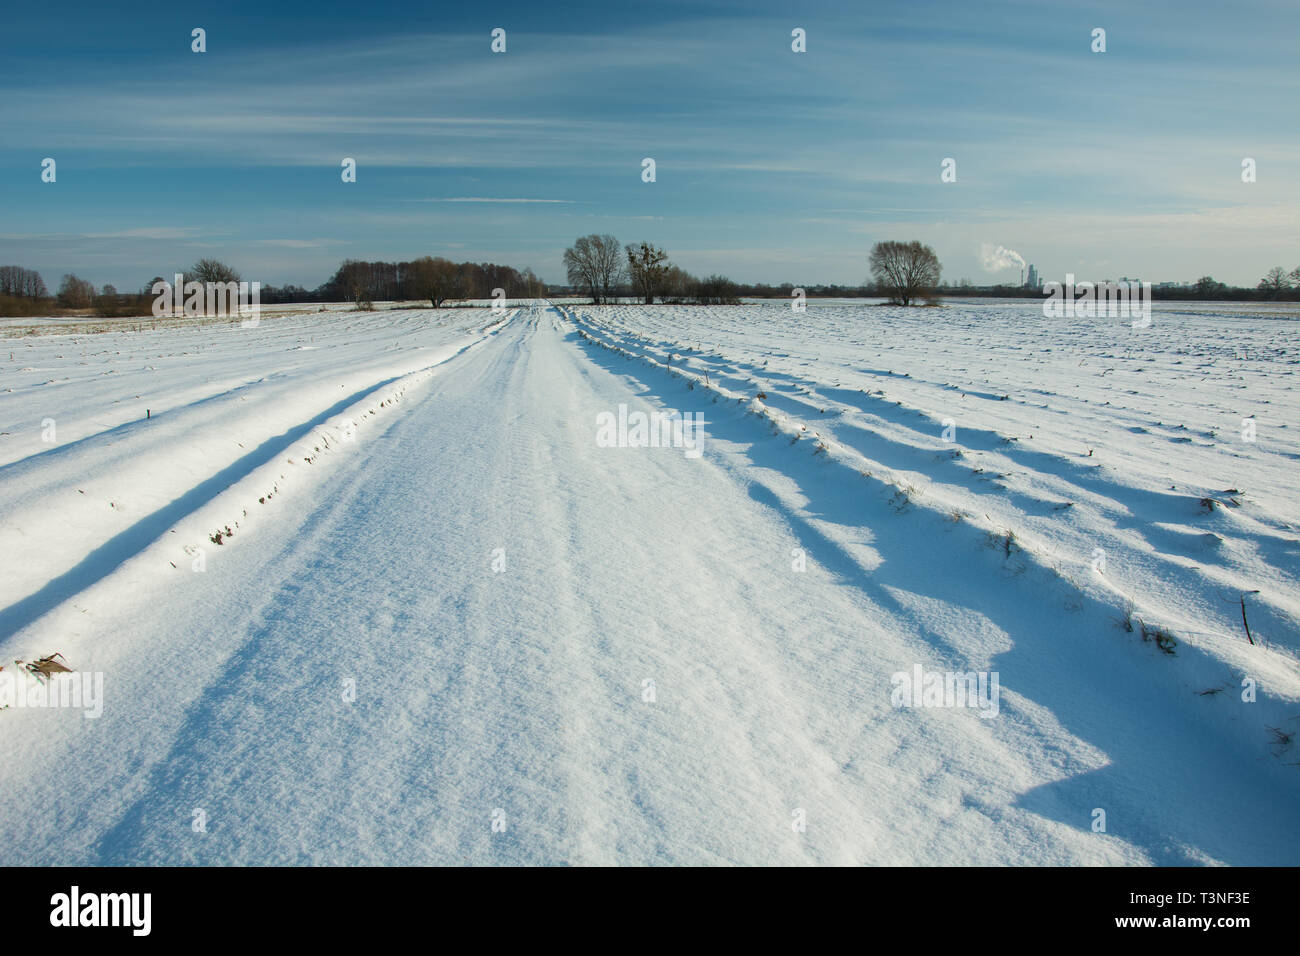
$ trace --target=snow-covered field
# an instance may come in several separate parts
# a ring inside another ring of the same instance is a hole
[[[59,652],[79,675],[103,675],[95,707],[12,706],[0,713],[0,863],[499,863],[1300,864],[1300,518],[1299,313],[1281,308],[1158,305],[1149,329],[1120,320],[1044,320],[1038,303],[971,302],[918,310],[815,301],[800,315],[781,303],[712,308],[528,304],[498,316],[489,310],[267,311],[254,329],[227,322],[9,323],[0,351],[0,678],[38,704],[49,692],[15,664]],[[668,409],[704,418],[699,450],[602,440],[600,422]],[[978,707],[900,700],[899,688],[915,672],[980,675]]]

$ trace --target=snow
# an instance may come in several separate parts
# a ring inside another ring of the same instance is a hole
[[[750,863],[915,864],[1293,864],[1300,862],[1296,756],[1300,603],[1294,311],[1200,305],[1157,309],[1149,329],[1114,320],[1043,320],[1037,303],[972,302],[915,310],[814,301],[803,314],[773,303],[716,308],[523,304],[520,308],[266,313],[257,327],[195,322],[10,335],[0,346],[0,678],[56,650],[78,671],[104,674],[103,713],[16,707],[0,712],[5,742],[1,819],[6,864]],[[602,447],[597,424],[623,407],[704,415],[702,455],[671,447]],[[895,707],[893,676],[923,670],[999,674],[997,716],[966,707]],[[1173,655],[1142,639],[1139,620],[1175,636]],[[1255,645],[1240,624],[1243,593]]]

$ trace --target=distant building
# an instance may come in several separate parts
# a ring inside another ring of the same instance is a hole
[[[1026,285],[1029,288],[1038,288],[1040,285],[1040,278],[1035,265],[1031,264],[1028,267],[1028,279]]]

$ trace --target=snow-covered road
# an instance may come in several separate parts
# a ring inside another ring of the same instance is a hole
[[[315,485],[263,517],[254,532],[205,549],[203,574],[181,565],[158,587],[159,562],[142,554],[88,589],[75,664],[106,670],[104,714],[6,711],[2,863],[1079,863],[1297,863],[1294,770],[1237,746],[1166,673],[1169,662],[1116,640],[1102,610],[1087,602],[1063,612],[1062,594],[955,522],[951,528],[857,490],[854,473],[792,448],[744,408],[591,342],[563,309],[525,308],[424,372],[332,462]],[[918,665],[943,670],[1000,672],[1002,700],[994,720],[971,709],[891,707],[891,675]],[[620,407],[705,413],[707,437],[698,459],[677,448],[600,448],[596,418]],[[38,621],[4,645],[6,657],[59,649]],[[1098,807],[1106,811],[1106,833],[1093,830]]]

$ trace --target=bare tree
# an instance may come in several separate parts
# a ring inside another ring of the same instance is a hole
[[[87,281],[68,273],[62,279],[58,293],[58,303],[66,308],[79,309],[88,308],[92,305],[95,293],[93,285]]]
[[[444,258],[424,256],[409,263],[406,272],[406,287],[409,292],[420,298],[428,298],[434,308],[440,308],[447,299],[453,297],[459,284],[460,270],[456,264]]]
[[[369,289],[369,264],[358,260],[347,259],[342,263],[331,281],[336,285],[346,298],[360,307],[367,298]]]
[[[1223,293],[1227,288],[1225,284],[1214,279],[1210,276],[1202,276],[1193,284],[1197,295],[1203,299]]]
[[[231,267],[215,259],[207,258],[202,258],[195,263],[186,277],[187,281],[197,281],[203,283],[224,283],[241,281],[239,273]]]
[[[933,249],[917,241],[906,242],[888,241],[875,244],[869,256],[869,263],[872,275],[893,301],[905,306],[911,305],[915,299],[928,295],[939,282],[941,266]]]
[[[520,275],[524,291],[524,296],[528,298],[537,298],[544,297],[546,293],[546,285],[533,271],[530,267],[526,267]]]
[[[665,251],[643,242],[638,246],[630,245],[626,247],[628,273],[634,292],[643,298],[644,304],[652,304],[656,295],[661,294],[670,268],[667,263],[668,257]]]
[[[622,251],[617,240],[611,235],[592,234],[578,239],[573,246],[566,250],[563,257],[570,284],[587,290],[596,305],[609,300],[623,277]]]
[[[1290,287],[1290,280],[1285,270],[1279,266],[1275,266],[1259,281],[1258,288],[1275,298]]]

